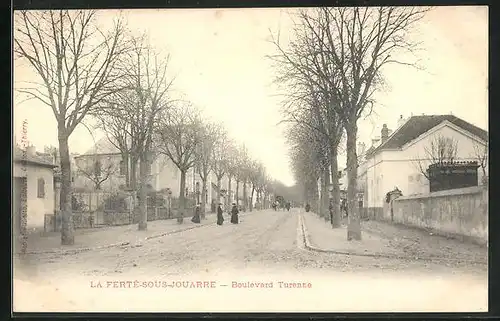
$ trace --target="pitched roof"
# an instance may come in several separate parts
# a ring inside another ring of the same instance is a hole
[[[488,140],[488,132],[468,122],[453,115],[424,115],[420,116],[413,116],[406,121],[403,125],[390,136],[387,141],[372,150],[369,150],[371,156],[372,155],[381,150],[388,149],[397,149],[401,147],[445,121],[452,123],[466,131],[486,141]]]
[[[115,154],[120,152],[118,148],[111,143],[108,138],[108,137],[105,136],[96,142],[96,144],[80,156],[86,155],[107,154]]]
[[[46,159],[37,155],[31,155],[25,152],[25,151],[18,147],[14,147],[14,153],[13,158],[14,162],[20,162],[27,163],[44,167],[47,167],[54,168],[58,166],[52,162]]]

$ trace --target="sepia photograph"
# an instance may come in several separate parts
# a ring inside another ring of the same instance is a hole
[[[367,312],[488,312],[488,6],[371,6],[367,7],[311,7],[183,9],[82,9],[13,10],[12,24],[13,123],[12,144],[12,312],[93,312],[220,313],[285,312],[334,313]]]

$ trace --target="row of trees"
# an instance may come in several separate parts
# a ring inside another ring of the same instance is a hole
[[[105,31],[97,27],[98,13],[90,10],[24,11],[16,12],[14,18],[14,50],[17,62],[27,62],[39,80],[26,83],[16,90],[30,99],[35,99],[51,108],[57,122],[61,177],[61,189],[60,206],[62,218],[61,242],[64,246],[74,244],[71,198],[71,168],[68,141],[75,128],[89,118],[98,120],[99,127],[108,135],[108,139],[117,147],[126,166],[126,182],[127,188],[138,192],[140,219],[138,229],[147,229],[146,194],[150,168],[154,158],[161,154],[168,156],[181,172],[180,193],[180,223],[185,210],[185,188],[187,171],[194,167],[202,180],[202,202],[206,200],[208,176],[213,172],[217,178],[219,200],[222,190],[221,181],[224,175],[237,183],[237,196],[240,183],[250,183],[252,189],[248,192],[244,184],[245,208],[247,208],[247,192],[252,199],[254,194],[262,201],[269,192],[271,183],[263,165],[250,157],[248,151],[231,140],[223,128],[215,124],[203,122],[199,110],[185,99],[174,99],[170,93],[175,78],[170,76],[169,57],[152,47],[145,35],[133,36],[126,28],[125,22],[120,18],[115,20],[112,27]]]
[[[361,240],[360,217],[356,201],[358,156],[356,152],[359,119],[371,113],[375,103],[374,94],[381,89],[384,83],[382,72],[385,66],[392,64],[415,65],[397,58],[401,53],[414,51],[415,45],[408,35],[411,27],[422,18],[428,9],[411,7],[343,7],[331,8],[324,7],[300,10],[295,20],[290,42],[281,44],[279,34],[271,39],[278,53],[270,57],[274,62],[278,76],[275,81],[287,92],[283,110],[284,122],[289,122],[288,139],[292,147],[291,158],[296,180],[302,183],[306,199],[310,202],[318,196],[317,181],[321,178],[320,214],[327,217],[329,203],[328,188],[332,184],[333,228],[340,227],[340,197],[337,156],[345,151],[347,155],[347,174],[348,180],[347,197],[349,217],[347,239]]]

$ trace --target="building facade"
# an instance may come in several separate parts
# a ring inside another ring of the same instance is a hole
[[[26,223],[25,228],[27,233],[44,231],[45,219],[46,214],[55,214],[55,202],[56,200],[54,190],[54,169],[56,165],[37,156],[36,151],[34,147],[29,147],[24,151],[16,148],[14,152],[13,171],[13,209],[12,213],[13,217],[12,221],[13,223],[14,235],[19,234],[24,226],[21,222],[24,218]],[[23,211],[23,200],[25,200],[26,207]]]
[[[375,142],[367,152],[359,167],[358,186],[364,190],[364,205],[373,216],[382,211],[386,200],[386,193],[397,188],[406,196],[429,193],[429,182],[424,171],[434,161],[429,155],[436,146],[436,142],[440,137],[448,139],[456,143],[455,161],[478,161],[477,151],[484,151],[487,147],[488,136],[487,132],[453,115],[423,115],[421,116],[413,116],[403,122],[390,136],[385,125],[382,130],[380,142]],[[484,175],[479,168],[478,173],[478,185],[482,180]],[[486,162],[484,170],[488,171]]]

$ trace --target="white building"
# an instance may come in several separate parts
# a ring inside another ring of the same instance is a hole
[[[74,188],[91,191],[95,188],[95,181],[89,178],[96,161],[100,162],[101,172],[101,176],[109,175],[101,185],[101,190],[106,191],[116,191],[122,189],[125,185],[125,167],[119,150],[105,137],[96,143],[96,145],[83,154],[75,157],[75,161],[76,173],[74,179]],[[149,183],[152,189],[158,191],[164,190],[168,188],[172,191],[172,197],[178,198],[180,194],[180,179],[181,175],[180,171],[177,167],[166,155],[159,154],[154,157],[153,162],[151,166]],[[200,201],[201,203],[202,180],[194,168],[190,168],[186,174],[186,183],[185,192],[188,197],[192,198],[196,197],[196,191],[200,192]],[[212,209],[212,203],[217,203],[217,181],[214,174],[210,173],[207,183],[206,210],[209,211]],[[236,185],[234,177],[231,182],[231,201],[235,200]],[[221,179],[221,189],[227,192],[228,188],[228,180],[226,175]],[[242,204],[243,190],[241,182],[239,191],[240,197],[240,204]],[[135,174],[139,175],[139,163]],[[248,189],[248,193],[250,196],[251,189],[251,185]]]
[[[45,214],[53,215],[55,213],[54,172],[55,164],[37,156],[35,147],[31,146],[23,151],[16,147],[14,148],[13,171],[13,205],[12,218],[14,235],[19,235],[20,232],[44,231]],[[23,217],[26,219],[26,231],[21,231],[24,225],[20,224]],[[26,204],[26,212],[22,208],[22,200],[25,197]]]
[[[76,191],[94,191],[96,187],[96,183],[103,180],[100,186],[100,190],[108,192],[115,192],[119,190],[123,190],[126,184],[126,165],[123,160],[120,151],[109,141],[106,136],[96,143],[96,145],[83,154],[75,157],[75,176],[73,180],[73,186]],[[180,171],[168,157],[160,154],[161,155],[155,155],[149,171],[150,174],[149,181],[150,188],[157,191],[163,190],[169,188],[172,192],[172,196],[177,198],[180,194]],[[193,174],[189,171],[186,176],[186,187],[191,194],[194,189]],[[100,163],[98,166],[101,179],[93,179],[94,175],[96,162]],[[136,177],[138,183],[139,181],[139,161],[136,167]]]
[[[427,168],[431,161],[426,155],[432,143],[436,141],[436,137],[444,137],[453,139],[457,143],[456,161],[478,161],[477,151],[484,151],[487,146],[488,132],[452,115],[423,115],[421,116],[413,116],[406,120],[401,117],[399,127],[391,134],[386,125],[382,128],[380,140],[375,139],[371,147],[367,150],[365,158],[361,160],[358,170],[358,188],[364,191],[364,207],[373,212],[381,211],[384,205],[386,193],[397,187],[405,195],[429,193],[429,184],[427,179],[423,174],[420,168]],[[482,168],[478,168],[478,183],[482,181]]]

